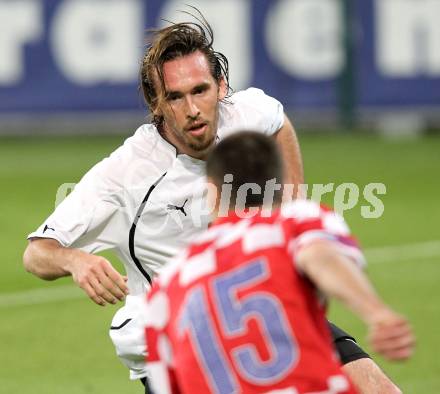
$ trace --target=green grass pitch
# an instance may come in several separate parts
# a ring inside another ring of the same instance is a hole
[[[0,230],[1,238],[0,317],[0,393],[66,394],[122,392],[126,394],[142,392],[140,383],[128,381],[128,373],[116,357],[106,330],[117,307],[100,308],[81,295],[79,290],[69,288],[71,278],[50,282],[44,282],[26,273],[22,267],[22,253],[26,244],[25,236],[38,226],[53,209],[56,191],[59,185],[66,182],[76,182],[91,165],[109,153],[123,141],[122,137],[55,137],[33,138],[0,138],[0,175],[1,193]],[[300,135],[305,165],[306,182],[311,183],[332,183],[352,182],[362,186],[372,182],[384,182],[388,192],[383,198],[385,208],[384,215],[378,219],[363,219],[360,214],[360,204],[346,213],[345,217],[366,249],[390,245],[412,244],[440,239],[439,225],[440,221],[439,195],[440,191],[440,137],[431,135],[417,140],[387,141],[375,136],[357,135]],[[390,376],[408,393],[436,394],[440,392],[440,365],[438,361],[440,314],[440,252],[437,244],[437,252],[420,250],[391,262],[371,262],[367,272],[384,299],[411,319],[418,339],[415,357],[407,363],[391,364],[375,357]],[[332,305],[330,313],[334,321],[354,334],[364,343],[365,331],[361,323],[348,312],[337,305]],[[325,202],[332,203],[332,197],[328,196]],[[56,301],[47,300],[52,294]],[[71,297],[72,291],[80,297]]]

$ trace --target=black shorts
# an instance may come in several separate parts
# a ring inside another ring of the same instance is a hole
[[[150,388],[149,386],[148,379],[145,377],[141,378],[140,379],[141,383],[143,384],[145,389],[144,392],[146,394],[155,394]]]
[[[333,339],[334,344],[341,360],[342,364],[346,364],[355,360],[365,358],[371,358],[356,342],[354,338],[332,323],[328,321],[331,332]]]

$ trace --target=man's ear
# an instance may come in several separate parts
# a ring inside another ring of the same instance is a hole
[[[226,96],[228,92],[228,88],[227,87],[226,82],[223,76],[220,79],[218,84],[219,88],[218,87],[219,95],[219,100],[223,100]]]

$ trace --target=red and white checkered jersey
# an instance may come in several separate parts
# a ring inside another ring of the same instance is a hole
[[[181,256],[165,267],[149,294],[146,313],[147,325],[148,362],[153,387],[159,393],[275,393],[280,394],[321,393],[354,393],[352,386],[341,370],[333,349],[325,316],[325,305],[317,294],[316,287],[295,267],[295,257],[299,250],[309,243],[326,240],[338,246],[341,252],[351,257],[355,263],[363,264],[363,257],[345,222],[339,215],[310,201],[296,201],[265,217],[261,212],[253,217],[243,219],[234,214],[219,220],[194,242]]]

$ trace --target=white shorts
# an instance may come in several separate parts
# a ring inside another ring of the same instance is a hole
[[[130,296],[129,294],[126,298],[125,306],[119,309],[114,316],[109,333],[112,341],[116,349],[116,352],[121,361],[130,369],[130,379],[134,380],[142,378],[147,376],[146,365],[145,359],[147,354],[146,350],[145,331],[145,321],[146,295]]]

